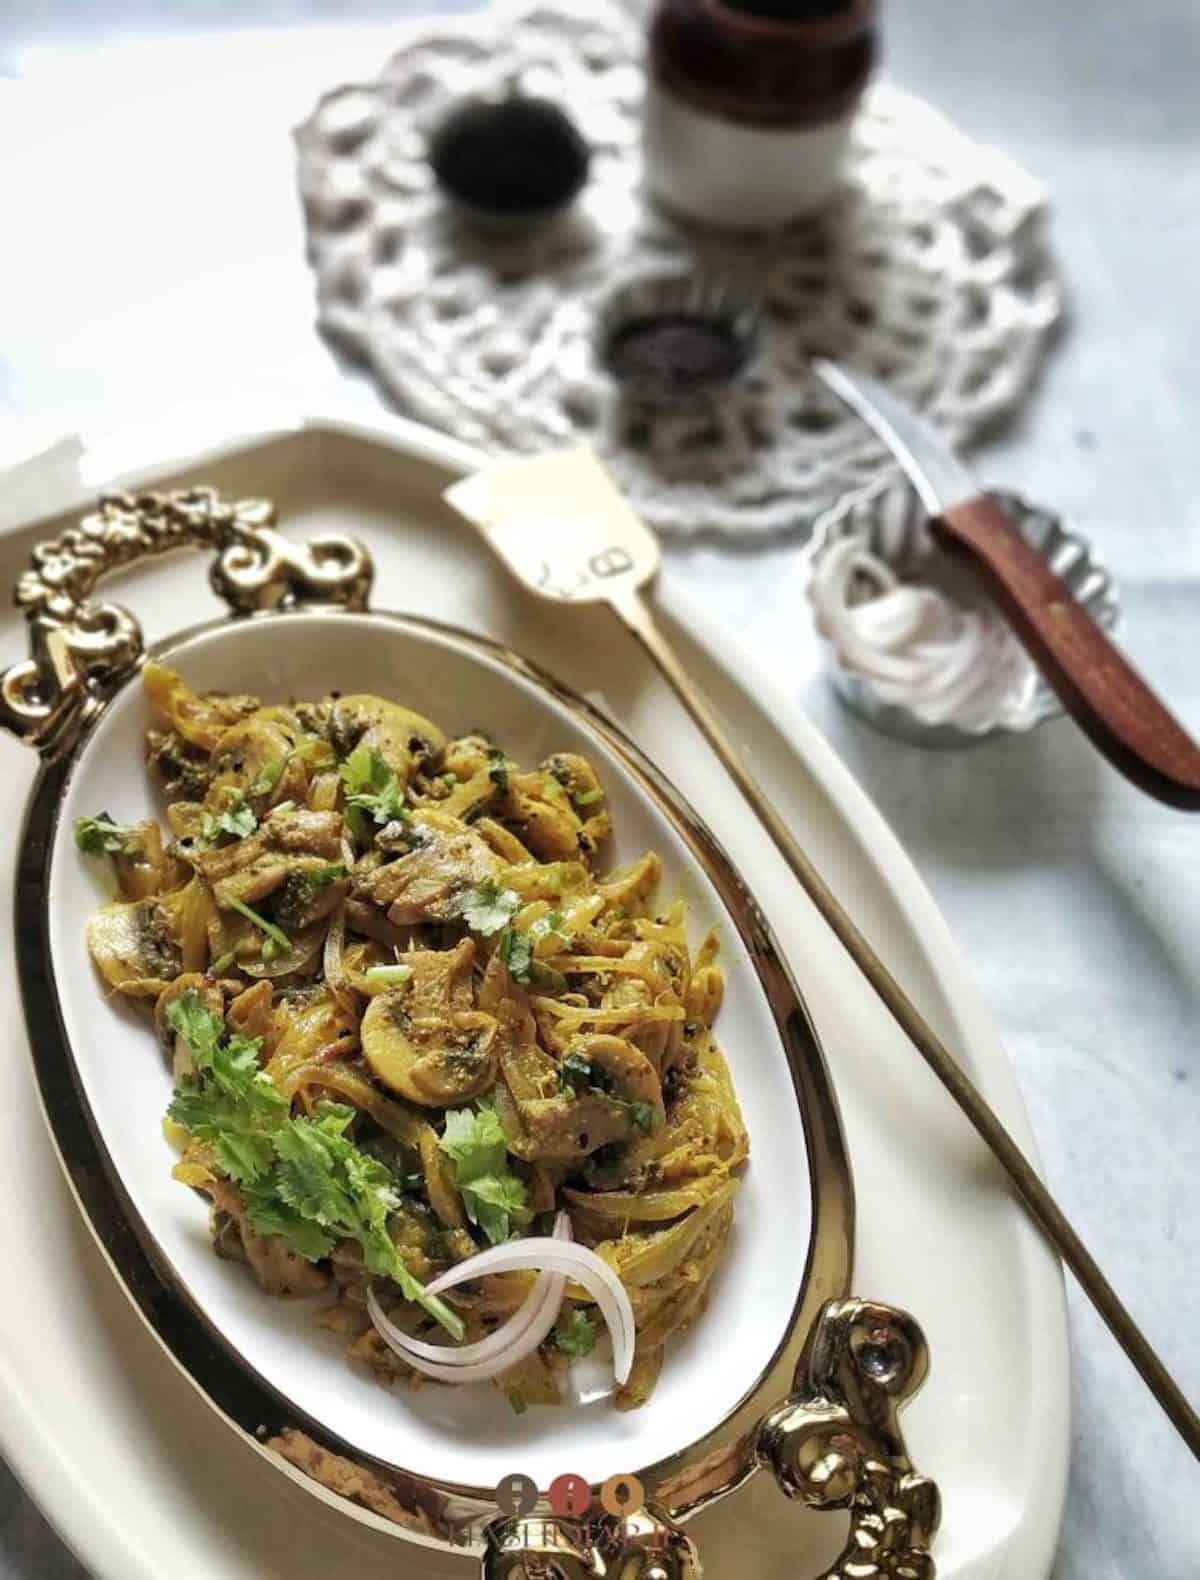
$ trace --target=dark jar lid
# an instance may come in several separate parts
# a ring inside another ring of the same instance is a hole
[[[434,131],[430,141],[430,161],[437,184],[451,201],[476,218],[515,223],[541,220],[559,212],[574,200],[588,179],[590,147],[565,112],[549,100],[515,94],[500,99],[470,98],[452,107]]]
[[[650,69],[660,84],[693,107],[747,125],[800,126],[834,120],[855,107],[874,66],[877,52],[876,0],[722,0],[660,0],[649,28]]]
[[[690,271],[685,273],[646,274],[621,283],[611,293],[598,318],[595,336],[595,353],[625,399],[657,406],[683,405],[720,394],[748,373],[760,349],[760,324],[755,309],[724,281]]]

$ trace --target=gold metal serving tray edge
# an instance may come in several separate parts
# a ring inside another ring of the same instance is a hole
[[[582,698],[507,647],[448,624],[365,608],[372,570],[365,548],[344,538],[297,546],[273,531],[271,510],[258,500],[231,507],[200,488],[179,495],[111,496],[74,533],[94,549],[67,602],[37,574],[48,549],[72,553],[80,542],[44,546],[17,595],[31,621],[31,659],[6,671],[0,682],[0,720],[43,754],[20,842],[16,895],[39,900],[16,929],[18,970],[40,1100],[70,1187],[99,1246],[139,1315],[200,1395],[265,1457],[353,1516],[437,1547],[482,1549],[486,1574],[517,1575],[522,1558],[540,1552],[564,1574],[605,1574],[627,1546],[672,1558],[669,1574],[699,1573],[695,1552],[672,1524],[734,1489],[765,1462],[786,1491],[817,1507],[852,1508],[855,1524],[907,1503],[901,1550],[928,1561],[927,1542],[937,1521],[936,1488],[911,1472],[895,1420],[896,1408],[922,1381],[928,1361],[919,1329],[906,1315],[847,1297],[853,1260],[853,1187],[841,1126],[823,1055],[796,984],[753,898],[710,831],[621,730]],[[222,618],[172,634],[146,655],[135,620],[116,606],[87,603],[96,581],[111,569],[190,542],[218,549],[211,580],[236,614],[256,620],[304,620],[306,608],[346,607],[348,619],[386,623],[452,640],[510,670],[558,701],[616,755],[629,775],[670,820],[717,891],[747,946],[781,1035],[804,1127],[812,1196],[812,1231],[805,1273],[785,1336],[750,1391],[708,1435],[638,1472],[650,1500],[646,1513],[607,1535],[561,1529],[569,1520],[498,1521],[490,1490],[441,1482],[362,1457],[320,1423],[303,1416],[228,1347],[175,1276],[126,1194],[91,1113],[65,1034],[49,945],[48,866],[60,809],[73,766],[112,699],[135,678],[146,656],[164,657],[195,636],[228,626]],[[354,1475],[351,1497],[301,1474],[286,1457],[297,1433]],[[835,1452],[842,1474],[817,1473],[820,1446]],[[870,1462],[889,1473],[869,1497],[864,1483]],[[111,529],[122,522],[142,534],[137,544]],[[863,1355],[862,1333],[875,1336]]]

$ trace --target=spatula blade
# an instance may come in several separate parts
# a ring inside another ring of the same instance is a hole
[[[451,485],[443,494],[448,504],[475,525],[517,579],[542,598],[569,603],[609,601],[646,583],[655,573],[661,560],[656,539],[627,503],[593,451],[584,447],[493,463]]]

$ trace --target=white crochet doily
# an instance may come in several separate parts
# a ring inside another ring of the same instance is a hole
[[[886,83],[869,90],[839,192],[824,214],[757,243],[700,235],[665,216],[642,195],[639,141],[642,25],[629,0],[548,1],[459,23],[438,22],[413,37],[374,81],[331,91],[297,132],[300,180],[323,333],[375,375],[401,410],[494,452],[519,452],[584,439],[601,451],[646,519],[663,531],[776,532],[804,528],[841,496],[878,478],[890,466],[876,439],[806,371],[815,351],[846,359],[885,378],[962,444],[1023,399],[1060,310],[1060,288],[1044,236],[1043,192],[1004,156],[968,141],[928,105]],[[593,329],[601,304],[633,275],[699,268],[756,285],[766,333],[752,377],[709,407],[655,413],[623,402],[593,354]],[[427,134],[452,101],[508,83],[566,106],[594,150],[591,180],[570,217],[528,240],[482,237],[445,209],[426,165]]]

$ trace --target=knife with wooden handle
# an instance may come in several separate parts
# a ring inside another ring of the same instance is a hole
[[[942,546],[966,555],[1063,705],[1111,763],[1144,791],[1183,810],[1200,810],[1200,748],[999,506],[982,493],[968,471],[931,426],[873,378],[824,358],[813,360],[817,375],[880,436],[909,478],[931,517],[931,529]]]

